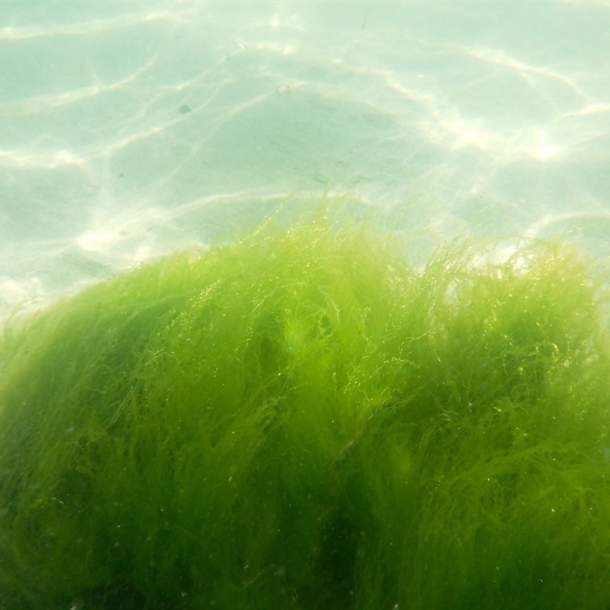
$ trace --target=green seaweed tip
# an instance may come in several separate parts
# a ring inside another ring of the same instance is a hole
[[[179,254],[95,286],[25,320],[5,324],[0,341],[0,609],[5,610],[175,610],[179,609],[262,610],[588,610],[610,608],[610,364],[605,289],[591,262],[570,248],[545,244],[524,245],[502,263],[467,246],[451,246],[433,255],[424,269],[412,270],[390,245],[363,228],[340,229],[316,219],[284,231],[267,227],[233,244]]]

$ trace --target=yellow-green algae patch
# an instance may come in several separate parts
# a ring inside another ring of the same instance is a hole
[[[123,609],[128,610],[220,609],[225,610],[586,610],[610,608],[610,365],[608,333],[601,309],[606,299],[590,263],[571,249],[539,244],[523,247],[502,264],[467,248],[453,247],[437,253],[423,270],[412,270],[386,244],[362,230],[337,230],[315,221],[282,233],[268,228],[234,244],[172,257],[96,286],[29,319],[6,326],[0,344],[0,609],[13,610]]]

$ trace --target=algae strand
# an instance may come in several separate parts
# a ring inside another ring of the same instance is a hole
[[[315,220],[280,234],[268,228],[233,244],[173,256],[98,285],[3,330],[0,353],[0,609],[61,610],[78,601],[85,608],[151,610],[190,608],[308,610],[583,609],[610,607],[610,507],[609,452],[610,365],[608,327],[600,312],[606,294],[589,261],[570,248],[541,244],[525,245],[507,261],[497,263],[466,246],[439,251],[422,270],[413,270],[381,240],[361,230],[340,230]]]

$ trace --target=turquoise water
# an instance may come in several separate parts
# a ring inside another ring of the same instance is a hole
[[[205,1],[3,2],[0,6],[0,312],[5,315],[14,305],[43,301],[151,258],[193,244],[217,242],[255,224],[281,203],[295,210],[320,196],[348,196],[355,209],[366,208],[386,228],[420,244],[423,251],[455,234],[510,238],[558,235],[579,242],[599,257],[610,253],[610,1],[435,2],[413,1],[351,2],[277,1],[243,2]]]

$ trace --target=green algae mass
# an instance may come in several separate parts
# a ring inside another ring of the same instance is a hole
[[[586,259],[570,249],[541,244],[523,247],[501,264],[470,248],[454,246],[435,254],[424,269],[411,270],[388,244],[360,229],[338,230],[316,220],[283,232],[268,227],[234,244],[180,254],[93,287],[26,320],[7,324],[0,342],[0,609],[13,610],[123,609],[128,610],[220,609],[225,610],[588,610],[610,608],[610,360],[603,285]]]

